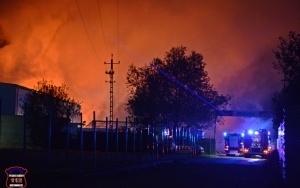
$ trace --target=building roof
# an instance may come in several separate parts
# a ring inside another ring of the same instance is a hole
[[[0,82],[0,87],[3,86],[9,86],[19,88],[26,90],[31,90],[33,89],[27,88],[27,87],[12,83],[10,83]]]

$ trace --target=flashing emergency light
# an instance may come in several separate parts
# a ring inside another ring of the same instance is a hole
[[[248,130],[248,134],[252,135],[253,134],[253,130]]]
[[[223,149],[226,151],[229,151],[229,146],[227,146]]]
[[[257,135],[258,135],[258,131],[255,131],[254,134]]]
[[[278,133],[279,136],[284,136],[284,131],[279,130]]]
[[[169,136],[169,129],[165,129],[164,132],[165,136]]]
[[[227,133],[225,132],[223,134],[226,138]]]
[[[241,133],[241,136],[244,137],[244,133]]]
[[[268,131],[268,135],[270,135],[270,131]]]

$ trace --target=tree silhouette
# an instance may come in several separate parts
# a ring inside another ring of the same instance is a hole
[[[203,60],[203,56],[193,50],[188,56],[186,53],[186,47],[181,46],[172,48],[166,55],[164,60],[157,58],[153,59],[149,66],[139,67],[131,65],[127,73],[127,84],[130,94],[127,104],[127,112],[133,116],[140,117],[152,123],[157,123],[162,122],[174,125],[180,125],[188,127],[193,127],[203,129],[210,127],[214,124],[217,116],[216,109],[224,109],[228,104],[231,96],[219,95],[217,91],[210,82],[210,78],[205,70],[206,63]],[[200,98],[207,100],[204,103]]]
[[[68,88],[66,84],[59,86],[54,85],[52,81],[49,82],[44,80],[38,82],[34,90],[32,90],[27,94],[24,102],[27,106],[29,134],[32,142],[32,145],[38,147],[44,147],[47,145],[49,124],[50,118],[52,122],[52,134],[54,139],[52,140],[54,147],[62,145],[64,128],[70,121],[71,118],[79,115],[81,107],[79,102],[73,98],[70,97],[68,93]],[[24,104],[23,109],[25,110],[26,106]]]
[[[280,45],[279,43],[278,50],[273,51],[277,61],[273,62],[273,66],[278,72],[284,76],[284,81],[286,86],[289,86],[290,84],[294,84],[294,82],[299,82],[300,78],[300,35],[298,34],[294,31],[290,31],[288,35],[288,40],[282,37],[279,37]]]
[[[273,68],[277,70],[279,74],[282,74],[283,78],[284,86],[282,90],[276,94],[273,98],[274,112],[277,114],[273,121],[275,128],[278,128],[284,116],[283,109],[288,106],[295,105],[300,105],[300,97],[299,99],[300,93],[300,35],[294,31],[290,31],[288,35],[288,39],[282,38],[284,37],[279,37],[279,45],[276,50],[273,51],[277,61],[273,62]]]

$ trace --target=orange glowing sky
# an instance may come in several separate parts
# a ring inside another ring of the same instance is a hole
[[[104,81],[110,78],[104,73],[111,67],[103,62],[110,62],[111,54],[114,54],[114,61],[120,61],[121,65],[115,65],[114,104],[114,117],[124,118],[126,114],[124,110],[128,92],[125,83],[126,73],[130,64],[141,66],[147,65],[155,57],[163,58],[165,53],[173,47],[182,45],[187,47],[188,52],[195,50],[203,55],[211,81],[220,93],[233,95],[232,109],[243,110],[264,110],[270,106],[270,95],[281,88],[280,78],[272,67],[273,56],[272,51],[279,43],[278,36],[287,36],[289,30],[300,31],[300,1],[274,0],[251,1],[229,0],[220,1],[186,0],[149,0],[145,1],[131,0],[99,0],[100,11],[97,0],[0,0],[0,42],[6,40],[10,43],[5,46],[0,46],[0,82],[6,82],[19,84],[31,88],[41,79],[52,80],[57,84],[66,83],[70,88],[71,95],[83,102],[82,106],[85,119],[89,121],[94,110],[97,114],[97,119],[103,119],[109,115],[109,84]]]

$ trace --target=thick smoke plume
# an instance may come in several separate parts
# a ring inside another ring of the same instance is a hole
[[[89,122],[92,118],[92,112],[96,111],[97,119],[103,119],[109,115],[109,84],[105,82],[110,78],[105,72],[111,68],[103,62],[110,62],[111,54],[115,55],[114,60],[122,63],[115,66],[114,103],[114,117],[122,119],[127,115],[124,110],[127,97],[125,81],[128,66],[132,63],[138,66],[143,66],[156,57],[163,58],[165,53],[173,47],[181,45],[186,46],[188,50],[195,50],[203,54],[211,80],[220,93],[234,95],[231,108],[235,110],[270,110],[270,97],[273,92],[281,88],[280,77],[273,72],[272,65],[273,58],[272,49],[276,48],[279,36],[285,36],[291,30],[300,31],[299,1],[261,1],[257,2],[236,0],[220,2],[189,0],[185,1],[163,1],[159,0],[145,1],[113,1],[103,0],[98,2],[94,0],[66,0],[48,1],[26,0],[0,0],[0,81],[19,84],[32,88],[40,79],[53,80],[56,84],[66,83],[70,88],[73,96],[83,102],[84,119]]]

